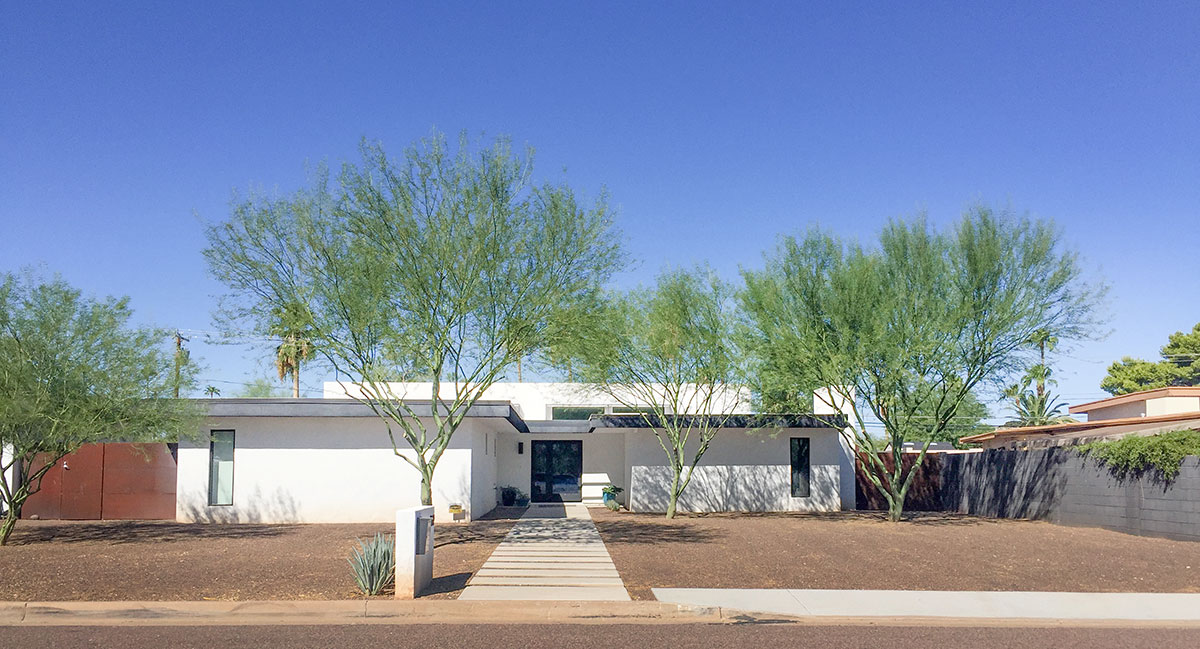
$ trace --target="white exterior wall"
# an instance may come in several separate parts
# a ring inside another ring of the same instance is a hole
[[[13,455],[13,447],[10,445],[0,445],[0,466],[6,466],[12,461]],[[4,470],[4,479],[11,488],[14,484],[15,462],[14,465]],[[4,510],[5,506],[3,502],[0,502],[0,510]]]
[[[479,517],[495,508],[497,504],[497,462],[498,432],[486,428],[481,432],[472,432],[471,460],[470,511],[475,518]]]
[[[232,417],[207,420],[204,430],[235,430],[233,506],[208,506],[209,445],[181,442],[178,454],[177,517],[178,521],[287,523],[292,522],[394,522],[396,509],[420,505],[420,477],[416,469],[395,455],[382,422],[372,417],[311,418],[301,417]],[[451,503],[461,504],[465,510],[459,521],[491,510],[485,489],[473,499],[472,480],[475,475],[486,481],[488,474],[486,467],[473,474],[472,446],[482,444],[483,430],[506,425],[492,420],[466,420],[435,468],[433,499],[439,521],[456,520],[447,510]]]
[[[497,487],[514,486],[527,494],[531,493],[531,445],[534,440],[582,440],[583,446],[582,501],[587,504],[598,504],[602,502],[602,489],[612,483],[627,490],[629,484],[625,479],[625,432],[597,432],[585,434],[536,434],[500,433],[497,460]],[[518,443],[524,443],[524,453],[517,454]],[[624,501],[622,493],[618,500]]]
[[[853,464],[849,462],[839,432],[829,428],[807,428],[747,433],[741,430],[724,430],[719,433],[697,467],[695,475],[680,498],[680,511],[704,512],[721,511],[835,511],[843,507],[843,475],[853,476]],[[627,481],[630,485],[629,506],[632,511],[665,511],[672,477],[665,454],[651,431],[633,431],[627,436],[626,457],[631,459]],[[791,498],[790,440],[793,436],[810,438],[811,496],[807,498]]]
[[[1146,409],[1146,416],[1152,416],[1173,414],[1200,411],[1200,397],[1190,396],[1171,396],[1147,400],[1145,403]]]
[[[1092,410],[1087,413],[1087,417],[1088,421],[1097,421],[1101,420],[1123,418],[1142,417],[1147,415],[1147,401],[1138,401],[1103,408],[1099,408]]]

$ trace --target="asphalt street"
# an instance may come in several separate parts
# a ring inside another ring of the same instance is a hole
[[[1200,629],[1061,627],[1021,628],[1008,627],[830,626],[755,623],[751,624],[618,625],[373,625],[325,626],[244,626],[38,627],[30,626],[0,627],[0,646],[7,648],[26,647],[152,649],[172,648],[335,649],[421,648],[492,649],[536,647],[540,649],[629,648],[712,649],[726,647],[833,649],[849,648],[928,649],[943,647],[1083,649],[1151,647],[1155,649],[1194,648],[1200,645]]]

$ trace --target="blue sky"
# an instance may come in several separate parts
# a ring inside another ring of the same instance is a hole
[[[707,261],[732,278],[740,265],[758,266],[779,233],[797,233],[815,224],[868,241],[887,218],[927,211],[934,222],[948,222],[976,200],[1056,219],[1091,271],[1111,283],[1109,336],[1055,358],[1062,392],[1072,403],[1103,396],[1098,386],[1107,363],[1125,354],[1153,356],[1168,334],[1200,322],[1200,288],[1195,259],[1200,233],[1200,6],[1194,3],[920,3],[565,3],[322,3],[251,7],[251,3],[6,3],[0,10],[0,271],[39,263],[93,294],[129,294],[141,320],[171,327],[209,331],[218,287],[201,262],[203,220],[223,219],[232,190],[254,186],[290,191],[304,181],[306,164],[352,158],[363,135],[397,150],[432,129],[508,134],[535,147],[540,178],[565,180],[590,195],[607,186],[632,251],[643,262],[620,281],[647,279],[664,266]],[[192,350],[209,366],[203,376],[228,394],[268,369],[261,354],[249,348],[196,344]]]

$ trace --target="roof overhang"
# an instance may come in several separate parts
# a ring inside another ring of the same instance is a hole
[[[298,417],[320,418],[377,417],[376,411],[358,400],[346,398],[307,398],[221,399],[193,399],[206,408],[208,418]],[[517,432],[535,434],[585,434],[604,429],[648,429],[657,427],[654,417],[647,418],[640,414],[611,414],[584,420],[537,420],[525,421],[508,401],[478,401],[467,410],[466,418],[505,419]],[[783,429],[826,428],[843,429],[848,425],[845,415],[781,414],[737,414],[733,415],[675,415],[671,419],[680,426],[718,426],[731,429]],[[417,417],[432,417],[432,402],[407,400],[406,405]]]
[[[319,418],[374,417],[378,416],[371,407],[354,399],[340,398],[303,399],[283,398],[264,399],[194,399],[207,408],[207,416],[211,418],[244,417],[315,417]],[[500,419],[506,420],[519,432],[529,432],[528,427],[508,401],[478,401],[467,410],[466,417]],[[417,417],[433,417],[432,401],[409,401],[404,402]]]
[[[959,438],[961,443],[980,443],[1000,439],[1022,439],[1026,437],[1048,437],[1093,431],[1100,431],[1125,426],[1142,426],[1151,427],[1158,424],[1166,424],[1178,422],[1189,422],[1200,421],[1200,411],[1144,417],[1131,417],[1082,422],[1012,428],[1000,428],[993,431]]]
[[[1094,410],[1167,397],[1200,397],[1200,386],[1172,386],[1134,392],[1076,405],[1069,408],[1069,413],[1084,413]]]

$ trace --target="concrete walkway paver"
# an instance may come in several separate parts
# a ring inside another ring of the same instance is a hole
[[[915,617],[993,619],[1118,620],[1127,621],[1200,621],[1200,593],[1119,593],[944,591],[754,589],[715,589],[653,588],[652,592],[658,601],[683,605],[714,607],[801,617]]]
[[[458,600],[601,601],[630,601],[630,597],[585,506],[577,504],[532,505],[497,547],[460,595]]]

